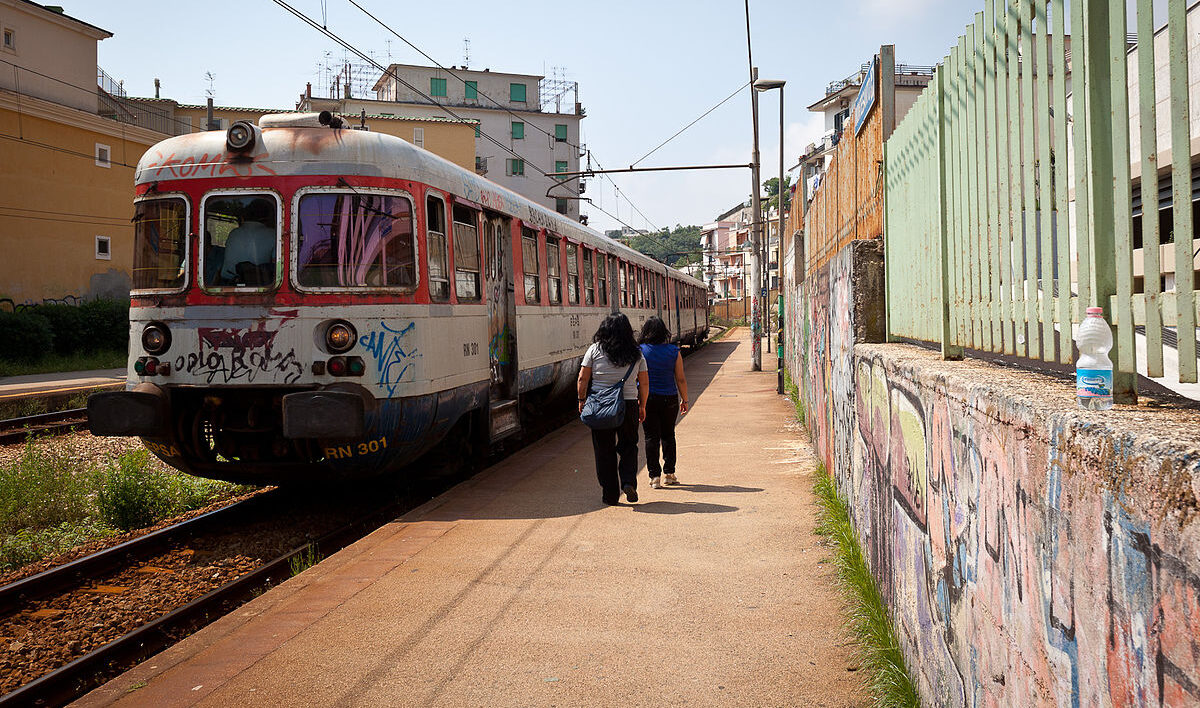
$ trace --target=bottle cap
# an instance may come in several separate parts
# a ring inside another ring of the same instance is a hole
[[[1103,308],[1099,307],[1090,307],[1086,308],[1086,315],[1103,315]]]

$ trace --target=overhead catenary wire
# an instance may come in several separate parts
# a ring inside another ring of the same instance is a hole
[[[347,0],[364,14],[417,52],[427,60],[465,85],[467,81],[456,73],[453,69],[447,68],[430,55],[366,9],[356,0]],[[513,117],[524,121],[526,118],[516,113],[487,94],[477,90],[477,94]],[[608,180],[613,186],[615,191],[627,201],[630,205],[649,225],[654,226],[653,222],[649,220],[621,190],[611,178],[606,176]],[[558,139],[555,135],[545,130],[536,124],[528,123],[530,127],[550,138]],[[631,229],[634,228],[601,208],[596,207],[601,211]],[[577,150],[583,150],[583,146],[564,140],[565,144]],[[406,82],[400,81],[404,85],[420,94],[425,95]],[[596,206],[594,201],[585,199],[589,204]],[[656,226],[654,230],[659,230]],[[432,101],[431,97],[427,97]]]
[[[634,162],[630,164],[630,168],[632,168],[663,147],[725,103],[732,99],[743,90],[750,85],[749,80],[732,93],[712,107],[679,131]]]
[[[322,26],[313,19],[283,0],[272,0],[279,6],[344,48],[357,56],[424,99],[430,105],[440,109],[464,124],[470,121],[434,99],[423,91],[404,80],[388,68],[384,67],[364,52],[334,32]],[[553,173],[549,173],[534,163],[526,159],[523,155],[480,129],[479,135],[504,151],[521,160],[542,175],[552,180],[556,179]],[[631,229],[637,230],[604,210],[599,210]],[[592,204],[594,204],[590,199],[582,198]],[[646,218],[647,223],[653,224]]]

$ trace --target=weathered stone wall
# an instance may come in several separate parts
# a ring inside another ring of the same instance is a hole
[[[1106,412],[1084,412],[1074,404],[1072,382],[976,361],[945,362],[934,352],[903,344],[863,344],[881,279],[871,276],[870,257],[852,243],[801,284],[788,284],[787,364],[802,393],[814,442],[845,497],[923,699],[927,705],[1196,705],[1200,700],[1200,415],[1195,409],[1122,407]]]

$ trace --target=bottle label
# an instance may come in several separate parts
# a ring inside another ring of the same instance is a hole
[[[1094,397],[1112,397],[1113,377],[1112,369],[1076,369],[1077,385],[1077,396],[1081,398]]]

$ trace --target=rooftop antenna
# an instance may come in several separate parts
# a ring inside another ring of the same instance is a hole
[[[470,38],[464,38],[463,61],[463,68],[465,69],[469,67],[470,63]]]
[[[205,92],[207,98],[211,99],[215,97],[214,82],[215,84],[215,75],[210,71],[205,72],[205,78],[208,83],[208,87]]]

